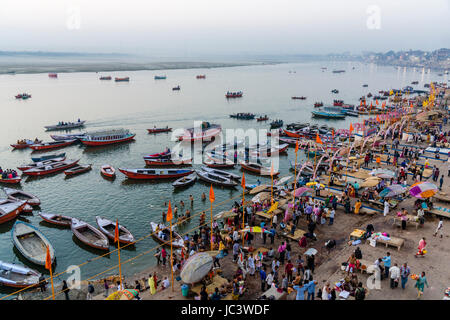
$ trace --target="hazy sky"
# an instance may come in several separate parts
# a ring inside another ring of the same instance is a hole
[[[401,0],[397,1],[379,0],[225,0],[0,0],[0,50],[24,50],[96,52],[117,52],[186,57],[204,54],[277,54],[351,52],[358,53],[364,50],[385,51],[389,50],[414,49],[432,50],[450,46],[450,0]]]

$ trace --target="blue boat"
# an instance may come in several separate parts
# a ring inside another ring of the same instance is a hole
[[[155,76],[154,78],[155,80],[159,80],[166,79],[166,76]]]
[[[40,157],[32,158],[32,161],[35,162],[40,162],[57,158],[64,158],[66,154],[65,153],[61,153],[61,154],[52,155],[48,155]]]
[[[334,107],[326,107],[311,111],[314,117],[322,118],[335,119],[345,119],[346,114],[344,113],[342,108]]]

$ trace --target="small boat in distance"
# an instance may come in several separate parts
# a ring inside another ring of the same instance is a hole
[[[110,165],[103,165],[100,171],[102,175],[108,178],[115,178],[116,174],[116,170]]]
[[[331,72],[336,73],[343,73],[346,71],[344,70],[334,70]]]
[[[85,134],[83,133],[79,133],[81,134],[66,134],[54,135],[50,135],[50,136],[54,141],[71,140],[80,140],[85,137]]]
[[[67,160],[63,161],[55,162],[51,164],[47,164],[39,166],[23,171],[23,174],[33,176],[41,176],[63,171],[74,166],[78,163],[79,159],[77,160]]]
[[[70,226],[72,222],[72,218],[67,216],[50,213],[39,212],[38,214],[42,219],[48,223],[49,223],[65,227],[70,227]]]
[[[147,129],[148,133],[152,134],[157,133],[168,132],[172,131],[172,128],[167,127],[165,128],[156,128],[156,127],[152,129]]]
[[[180,90],[180,86],[178,85],[177,87],[173,87],[172,90],[175,91],[179,91]]]
[[[314,105],[314,107],[319,107],[323,106],[323,102],[315,102]]]
[[[98,226],[100,231],[106,235],[112,242],[114,242],[115,236],[116,222],[99,216],[96,216],[96,222]],[[127,244],[131,244],[135,242],[135,239],[129,230],[123,226],[119,224],[118,229],[119,227],[119,242],[122,243]]]
[[[110,130],[88,133],[86,133],[86,136],[80,141],[84,144],[88,146],[99,146],[113,144],[117,143],[126,142],[133,140],[136,134],[128,132],[130,130],[119,129],[114,130]]]
[[[331,91],[331,92],[336,94],[340,92],[338,91],[340,90],[334,89],[332,90]]]
[[[130,80],[130,78],[129,77],[125,77],[121,78],[117,77],[115,78],[115,82],[129,82]]]
[[[243,96],[243,92],[242,91],[234,92],[230,92],[228,91],[225,96],[227,97],[225,98],[239,98]]]
[[[56,78],[59,76],[55,73],[49,73],[48,76],[50,78]]]
[[[0,284],[6,286],[16,288],[24,288],[37,286],[40,282],[39,279],[42,275],[40,273],[34,270],[22,265],[0,261]]]
[[[281,128],[283,125],[283,120],[275,120],[271,122],[270,125],[270,129],[272,129]]]
[[[112,80],[112,77],[110,76],[102,76],[98,79],[101,80]]]
[[[227,177],[210,172],[202,170],[196,170],[196,172],[199,178],[204,181],[214,184],[227,187],[234,187],[238,185],[237,182]]]
[[[206,75],[197,75],[196,78],[199,79],[206,79]]]
[[[52,265],[55,259],[55,251],[53,247],[45,235],[38,229],[32,225],[21,221],[16,221],[11,231],[11,238],[14,245],[23,256],[30,261],[36,264],[41,266],[45,266],[46,260],[46,249],[48,245],[52,263]]]
[[[261,175],[265,175],[270,176],[271,172],[271,168],[268,168],[261,165],[262,164],[247,162],[241,161],[240,164],[242,169],[251,172]],[[273,175],[276,176],[280,173],[275,171]]]
[[[11,144],[11,148],[12,147],[15,149],[23,149],[27,148],[32,145],[35,144],[41,143],[42,141],[43,140],[34,139],[36,140],[24,139],[22,140],[18,140],[16,144]]]
[[[213,174],[223,176],[227,178],[236,180],[240,180],[241,177],[239,175],[231,173],[227,171],[211,168],[206,166],[202,166],[201,169],[202,170],[206,172],[213,173]]]
[[[290,97],[295,100],[296,99],[302,100],[306,100],[307,98],[304,96],[292,96],[294,97]]]
[[[23,94],[19,94],[14,97],[17,99],[21,99],[25,100],[31,98],[31,95],[26,93],[21,93]]]
[[[76,218],[72,218],[71,229],[76,238],[85,244],[94,248],[102,250],[109,250],[109,242],[107,237],[100,231],[91,225],[87,223]]]
[[[81,121],[79,118],[78,121],[74,122],[60,122],[56,125],[45,126],[43,127],[47,130],[46,131],[58,130],[62,130],[78,128],[83,127],[86,121],[85,120]]]
[[[265,116],[261,116],[257,118],[258,123],[259,122],[261,121],[265,121],[269,120],[268,116],[266,114]]]
[[[237,114],[232,114],[231,113],[230,118],[234,118],[242,120],[253,120],[255,118],[255,114],[251,113],[235,113]]]
[[[162,76],[159,76],[155,75],[154,78],[156,80],[162,80],[167,78],[166,75]]]

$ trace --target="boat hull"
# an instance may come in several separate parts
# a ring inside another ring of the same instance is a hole
[[[81,141],[84,145],[89,146],[101,146],[113,144],[118,143],[127,142],[133,140],[135,136],[135,134],[132,135],[126,138],[114,140],[103,141],[99,141],[81,140]]]
[[[33,171],[33,169],[25,170],[23,173],[23,174],[31,176],[41,176],[50,174],[58,172],[63,171],[70,168],[74,166],[78,163],[79,159],[75,161],[70,163],[68,163],[63,166],[46,170],[38,171]]]
[[[148,133],[157,133],[168,132],[172,131],[172,128],[158,128],[156,129],[147,129]]]
[[[0,183],[13,184],[17,184],[21,182],[21,178],[4,179],[1,179],[0,177]]]
[[[179,178],[190,174],[194,172],[193,170],[189,170],[177,173],[169,174],[157,174],[141,173],[135,172],[125,169],[123,169],[119,168],[120,173],[121,172],[129,178],[132,179],[147,180],[166,179]]]
[[[68,141],[59,143],[43,144],[31,145],[29,147],[35,151],[45,150],[59,148],[68,146],[74,143],[77,140],[72,140]]]

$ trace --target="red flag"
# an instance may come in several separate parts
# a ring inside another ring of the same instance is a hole
[[[119,240],[119,228],[118,219],[116,219],[115,234],[114,238],[114,242],[118,242]]]
[[[381,121],[378,115],[377,114],[376,121],[380,123]]]
[[[211,184],[209,196],[209,199],[211,203],[215,201],[215,197],[213,189],[212,184]]]
[[[167,221],[171,221],[173,218],[173,216],[171,204],[170,200],[169,199],[168,210],[166,218]]]
[[[335,136],[334,128],[332,131],[332,136],[334,140],[334,134]]]
[[[364,105],[363,104],[363,100],[360,100],[360,106]]]
[[[350,129],[350,135],[352,133],[354,129],[352,125],[352,123],[350,123],[350,127],[349,131]]]
[[[245,189],[245,176],[244,172],[243,172],[241,184],[242,188]]]
[[[45,267],[48,271],[49,270],[52,268],[52,261],[50,253],[49,247],[47,244],[46,248],[46,252]]]
[[[297,153],[299,148],[298,139],[296,142],[295,153]]]
[[[380,104],[379,103],[377,99],[376,100],[376,105]]]
[[[322,140],[321,139],[317,133],[316,134],[316,143],[323,144]]]

